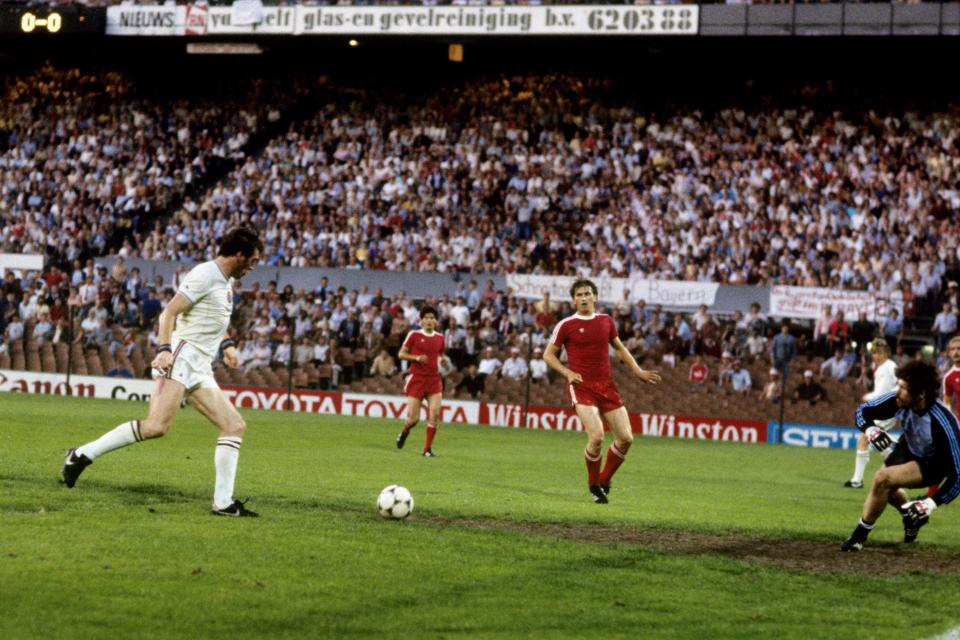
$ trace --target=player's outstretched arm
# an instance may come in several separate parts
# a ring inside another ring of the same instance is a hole
[[[611,343],[615,351],[623,363],[627,365],[635,376],[642,381],[651,384],[659,384],[661,381],[661,376],[657,371],[645,370],[638,365],[632,355],[618,337],[614,337]]]
[[[563,365],[558,358],[559,349],[555,344],[551,343],[547,345],[543,355],[543,359],[546,364],[565,378],[568,384],[577,384],[583,381],[581,374],[574,372]]]

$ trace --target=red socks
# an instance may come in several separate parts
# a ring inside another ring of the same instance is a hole
[[[619,451],[615,443],[612,443],[608,450],[606,461],[603,469],[599,476],[597,484],[604,486],[608,486],[612,477],[623,462],[625,458],[625,454]],[[598,462],[599,465],[599,457]]]
[[[584,454],[588,476],[588,485],[593,486],[599,484],[599,479],[602,456],[600,455],[593,457],[588,450],[584,450]]]
[[[424,447],[424,451],[429,451],[432,447],[432,443],[434,439],[437,429],[436,425],[432,423],[427,423],[426,428],[426,438]]]

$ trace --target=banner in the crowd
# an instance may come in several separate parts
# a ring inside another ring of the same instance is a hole
[[[846,321],[852,323],[862,311],[866,313],[869,320],[876,321],[884,318],[888,315],[891,308],[895,308],[902,319],[903,311],[903,297],[899,291],[886,294],[871,292],[823,288],[783,286],[778,285],[771,287],[770,300],[770,316],[781,317],[815,319],[820,316],[823,308],[829,306],[832,312],[843,311]]]
[[[597,286],[599,301],[604,304],[635,303],[639,300],[643,300],[649,305],[660,304],[666,307],[696,308],[703,303],[709,307],[714,304],[719,286],[717,283],[706,283],[685,281],[653,280],[634,278],[591,278]],[[570,286],[578,279],[573,276],[557,276],[526,274],[506,274],[507,285],[519,297],[530,299],[541,299],[545,292],[549,292],[551,299],[558,301],[570,300]]]
[[[469,35],[473,36],[550,35],[642,36],[647,35],[694,35],[698,34],[699,10],[697,5],[622,6],[615,5],[484,6],[264,6],[257,11],[216,6],[201,5],[116,5],[108,7],[106,34],[111,35],[138,36],[183,36],[264,34],[311,35]]]

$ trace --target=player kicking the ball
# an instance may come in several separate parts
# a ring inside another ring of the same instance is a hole
[[[436,331],[438,322],[436,309],[425,304],[420,310],[421,330],[410,330],[399,352],[399,359],[409,361],[411,373],[404,387],[404,393],[407,397],[407,417],[402,430],[395,440],[397,448],[402,449],[411,430],[419,420],[422,400],[426,397],[428,405],[428,415],[425,442],[422,453],[424,457],[434,457],[432,446],[436,434],[442,399],[442,383],[438,366],[440,359],[444,360],[445,366],[449,366],[449,362],[444,354],[445,344],[443,335]]]
[[[566,379],[570,399],[589,436],[585,454],[589,489],[595,503],[607,503],[612,477],[624,460],[633,440],[632,430],[626,408],[612,379],[609,352],[610,345],[638,379],[649,384],[658,384],[662,378],[657,372],[643,370],[620,341],[614,321],[610,316],[594,312],[599,291],[592,281],[582,278],[572,284],[570,291],[577,313],[557,323],[542,360]],[[604,420],[610,426],[615,438],[607,453],[606,463],[601,467],[604,436]],[[563,365],[557,356],[564,347],[567,353],[568,366]]]
[[[220,430],[214,457],[216,475],[212,514],[224,516],[255,516],[259,515],[245,508],[244,503],[232,497],[240,447],[246,425],[236,408],[227,400],[214,378],[211,365],[219,348],[223,349],[223,360],[230,368],[239,366],[238,353],[232,340],[224,340],[230,321],[233,305],[233,280],[246,274],[257,264],[263,250],[263,244],[252,229],[238,228],[229,232],[222,238],[217,258],[194,267],[183,280],[179,290],[160,315],[157,354],[151,364],[158,374],[147,419],[125,422],[93,441],[68,451],[62,470],[62,481],[71,489],[85,468],[101,455],[128,445],[166,435],[184,398]]]
[[[875,475],[859,523],[841,547],[842,551],[860,551],[876,522],[889,502],[900,510],[904,528],[904,542],[913,542],[933,511],[957,497],[960,492],[960,426],[957,419],[937,397],[940,387],[938,372],[933,365],[920,361],[912,361],[897,369],[897,389],[862,405],[856,410],[856,424],[881,451],[893,443],[885,431],[872,425],[874,421],[897,418],[903,431],[902,436]],[[910,501],[903,488],[926,487],[939,484],[939,488],[932,497]]]

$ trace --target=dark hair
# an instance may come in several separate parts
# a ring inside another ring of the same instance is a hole
[[[910,394],[915,397],[922,394],[925,398],[926,407],[931,407],[938,397],[941,387],[939,372],[934,365],[924,361],[913,360],[897,368],[896,377],[905,381]]]
[[[438,314],[435,308],[430,305],[424,304],[419,311],[421,317],[429,314],[433,315],[435,319],[439,320]]]
[[[570,288],[570,295],[573,299],[577,290],[584,287],[589,287],[595,296],[598,296],[598,289],[595,283],[588,279],[582,278],[575,281]]]
[[[218,256],[232,257],[239,253],[248,258],[256,251],[263,253],[264,245],[257,235],[255,231],[247,227],[239,227],[229,231],[222,237],[218,252]]]

